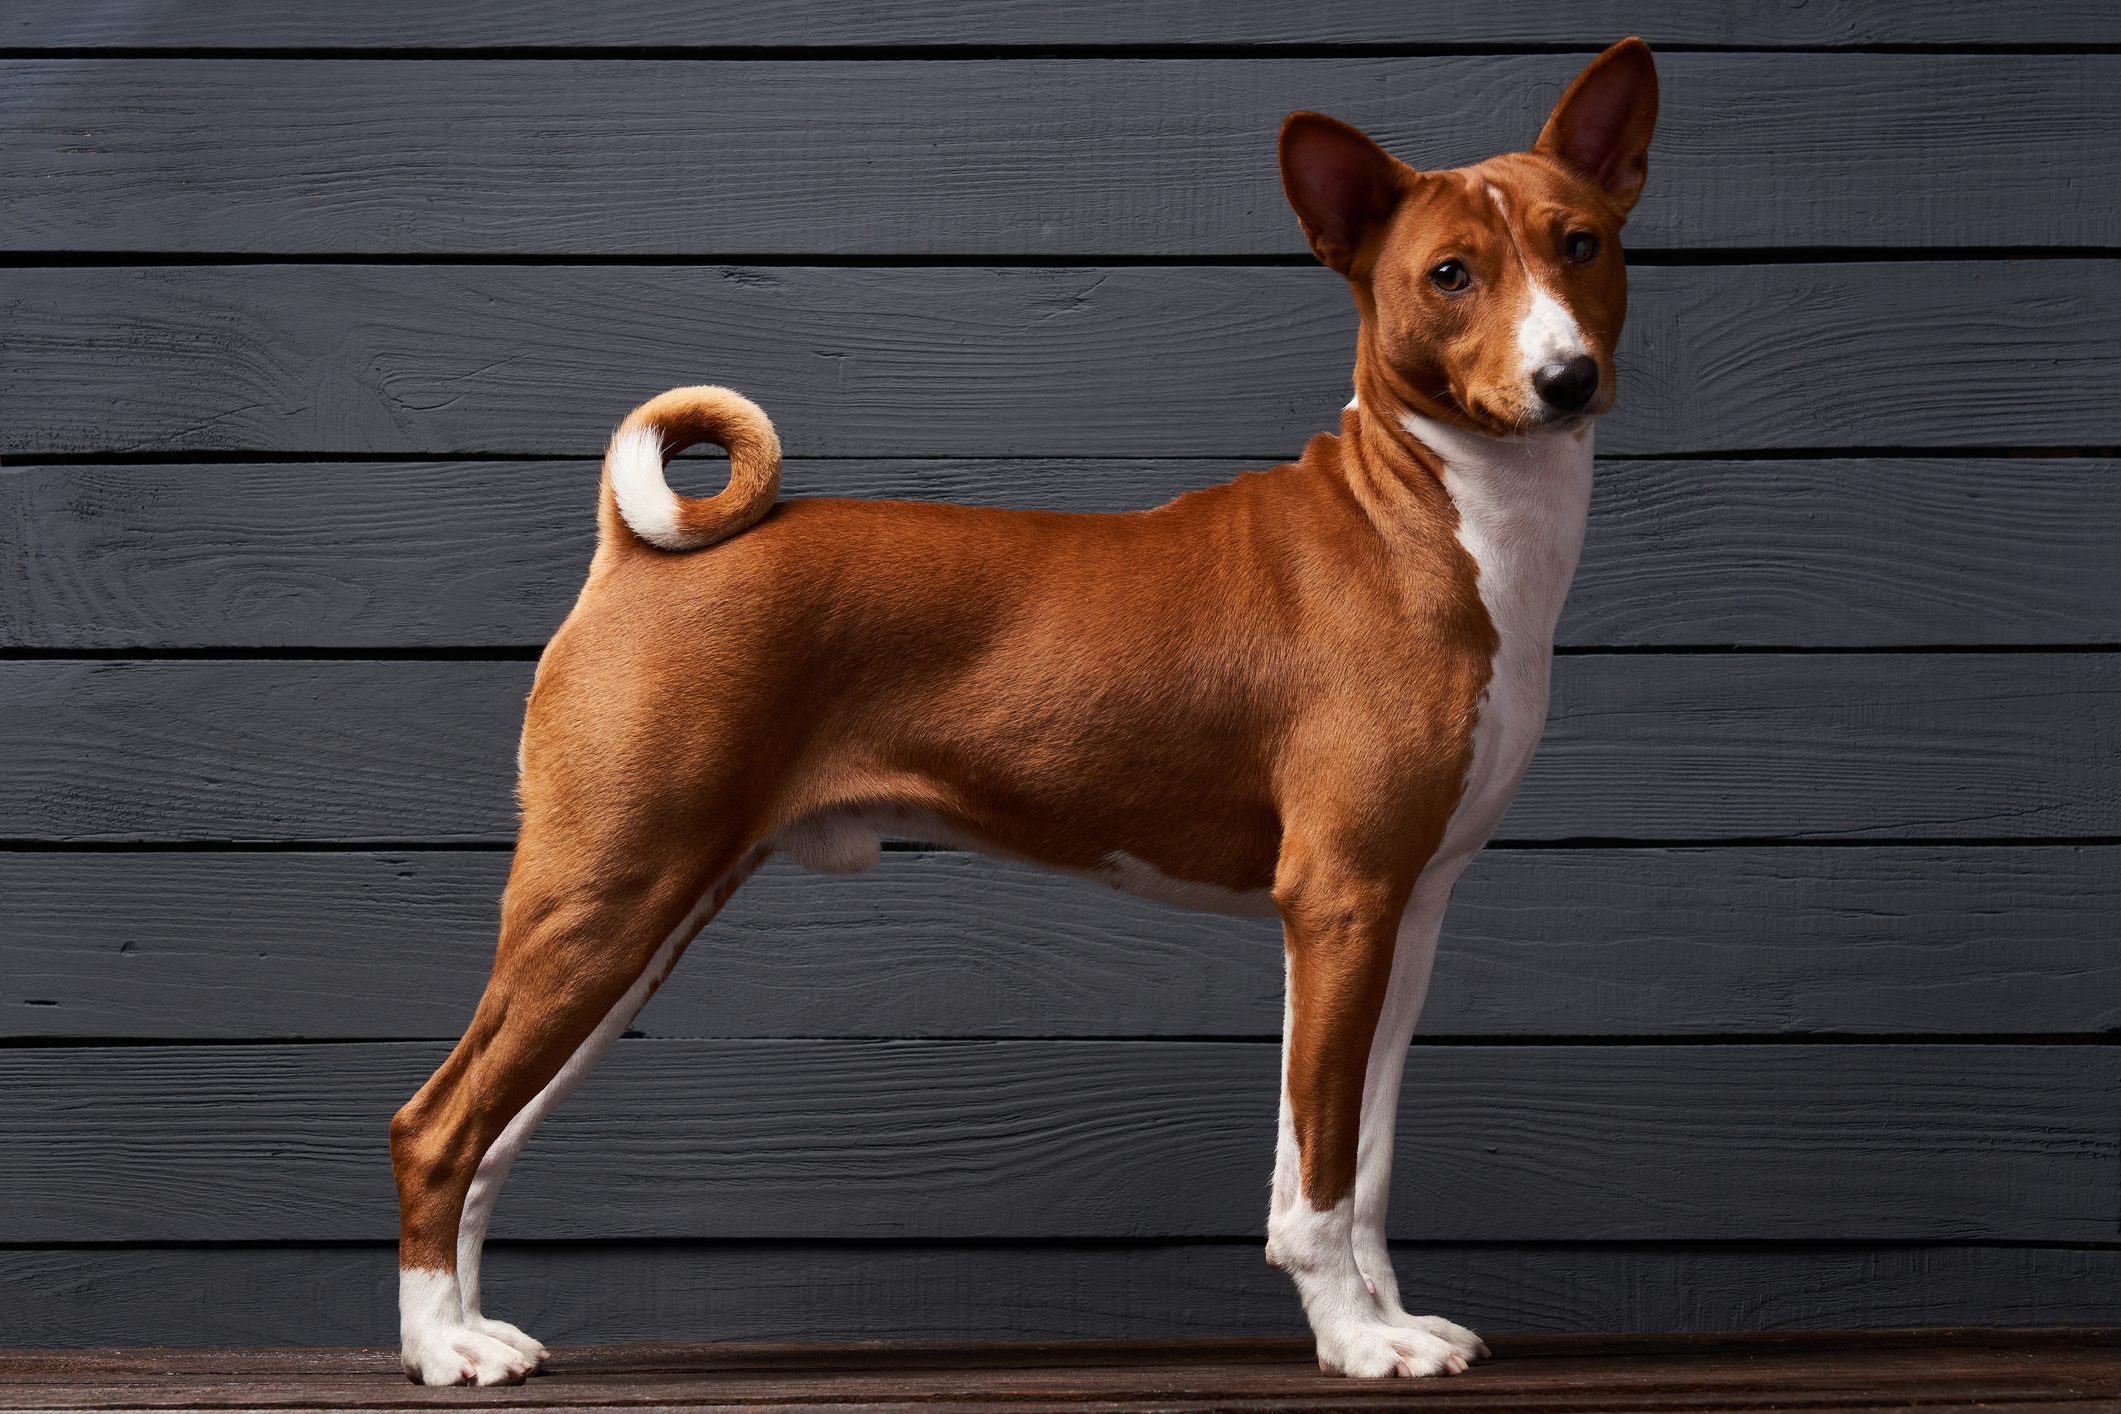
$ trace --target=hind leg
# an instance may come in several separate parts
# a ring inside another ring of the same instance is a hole
[[[719,845],[690,832],[684,859],[672,859],[671,832],[613,823],[591,811],[585,821],[543,811],[543,822],[526,821],[502,910],[502,930],[492,977],[471,1023],[448,1059],[392,1121],[391,1149],[401,1208],[400,1296],[402,1353],[407,1375],[423,1385],[516,1383],[543,1361],[544,1348],[512,1325],[483,1316],[479,1304],[479,1256],[495,1197],[517,1152],[537,1124],[574,1088],[638,1012],[690,939],[755,867],[760,853],[734,840]]]

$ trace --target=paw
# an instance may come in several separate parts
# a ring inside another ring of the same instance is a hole
[[[536,1365],[536,1360],[513,1344],[483,1334],[467,1325],[433,1328],[405,1341],[402,1357],[407,1376],[415,1383],[429,1386],[514,1384],[522,1382]]]
[[[1330,1337],[1322,1333],[1317,1344],[1320,1370],[1356,1378],[1420,1377],[1462,1373],[1469,1367],[1469,1357],[1447,1341],[1424,1330],[1372,1321],[1355,1325]]]
[[[1433,1316],[1416,1316],[1400,1313],[1385,1319],[1397,1329],[1409,1329],[1424,1332],[1444,1342],[1470,1362],[1488,1358],[1491,1352],[1477,1334],[1444,1318]]]
[[[466,1316],[465,1324],[472,1331],[512,1347],[530,1360],[533,1372],[545,1364],[549,1353],[544,1345],[511,1323],[480,1315]]]

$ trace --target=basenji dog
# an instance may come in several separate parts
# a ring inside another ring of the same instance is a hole
[[[604,457],[595,552],[581,596],[539,661],[519,747],[520,828],[490,981],[460,1043],[393,1121],[390,1143],[401,1209],[401,1314],[404,1369],[424,1384],[515,1382],[546,1359],[543,1345],[481,1309],[480,1253],[497,1192],[525,1138],[621,1033],[694,936],[770,853],[833,872],[873,865],[885,835],[1021,858],[1191,907],[1278,914],[1285,929],[1286,1003],[1267,1257],[1293,1277],[1325,1370],[1361,1377],[1458,1373],[1487,1351],[1472,1331],[1403,1309],[1387,1246],[1386,1210],[1401,1073],[1454,882],[1500,821],[1543,733],[1554,628],[1578,558],[1591,482],[1594,419],[1610,408],[1627,285],[1618,234],[1643,185],[1658,96],[1650,51],[1634,38],[1604,51],[1565,90],[1533,147],[1456,170],[1414,171],[1347,124],[1300,111],[1279,132],[1281,181],[1314,253],[1347,281],[1359,313],[1353,402],[1296,460],[1135,513],[1060,514],[920,503],[778,498],[780,445],[764,413],[735,392],[704,386],[663,393],[624,420]],[[674,495],[664,477],[667,456],[702,441],[728,449],[729,485],[709,498]]]

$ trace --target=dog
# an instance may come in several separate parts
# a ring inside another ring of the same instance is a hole
[[[1503,817],[1545,727],[1554,628],[1579,555],[1591,481],[1594,419],[1611,408],[1627,285],[1618,232],[1643,187],[1658,90],[1648,46],[1630,38],[1601,53],[1565,90],[1533,147],[1460,169],[1417,173],[1350,126],[1313,112],[1291,114],[1278,136],[1282,184],[1314,254],[1347,280],[1360,316],[1351,403],[1297,461],[1127,514],[1069,514],[818,498],[778,504],[780,446],[766,415],[739,394],[706,386],[663,393],[623,421],[603,461],[596,550],[579,600],[540,658],[518,748],[521,821],[491,979],[462,1040],[390,1126],[400,1220],[403,1367],[421,1384],[517,1382],[547,1358],[542,1344],[480,1309],[480,1250],[498,1189],[527,1136],[624,1029],[697,932],[772,852],[828,872],[871,866],[886,834],[1026,859],[1194,908],[1279,914],[1287,944],[1282,1079],[1266,1255],[1294,1279],[1325,1370],[1361,1378],[1459,1373],[1488,1352],[1463,1326],[1403,1310],[1386,1243],[1386,1208],[1401,1071],[1454,882]],[[665,458],[706,440],[728,449],[729,485],[711,498],[673,495]]]

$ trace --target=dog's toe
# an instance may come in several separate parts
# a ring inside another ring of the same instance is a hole
[[[542,1366],[550,1356],[547,1347],[511,1323],[484,1316],[468,1316],[465,1324],[474,1332],[511,1347],[529,1360],[533,1370]]]
[[[1336,1333],[1332,1339],[1321,1337],[1319,1351],[1321,1368],[1355,1378],[1423,1377],[1463,1373],[1469,1362],[1449,1344],[1423,1331],[1373,1321]]]
[[[1391,1323],[1401,1328],[1421,1331],[1443,1341],[1470,1362],[1488,1358],[1491,1352],[1483,1340],[1473,1331],[1441,1317],[1408,1315],[1396,1319]]]
[[[430,1331],[405,1345],[402,1359],[409,1380],[425,1386],[477,1385],[486,1386],[521,1383],[536,1366],[536,1359],[513,1345],[483,1334],[465,1325]]]

